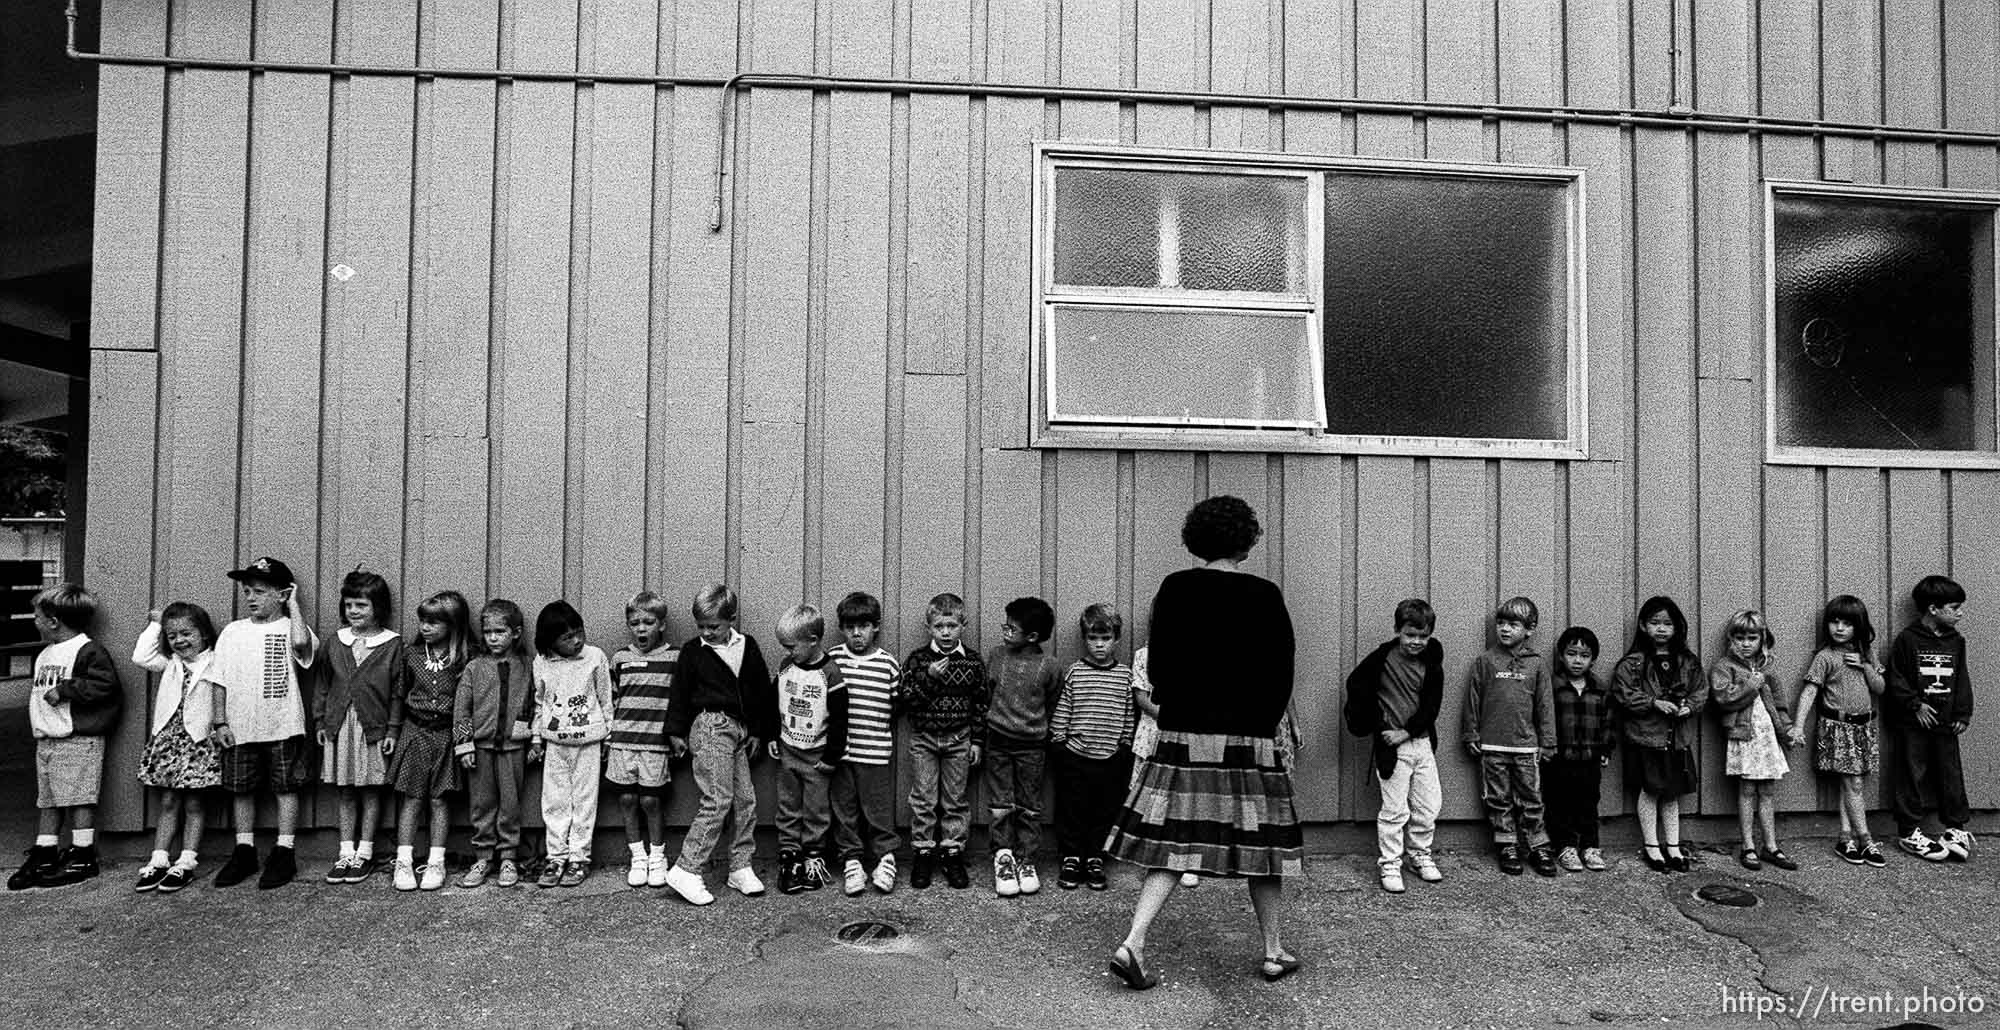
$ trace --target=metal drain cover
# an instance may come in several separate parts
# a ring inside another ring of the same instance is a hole
[[[865,920],[847,923],[838,928],[834,935],[836,939],[845,943],[861,945],[871,944],[899,937],[901,933],[896,926],[882,921]]]
[[[1755,906],[1759,900],[1757,895],[1748,890],[1727,884],[1717,883],[1701,887],[1695,893],[1696,897],[1709,903],[1723,906],[1745,908]]]

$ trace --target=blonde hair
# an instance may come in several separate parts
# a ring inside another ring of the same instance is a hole
[[[1726,652],[1729,643],[1739,634],[1756,634],[1760,639],[1758,651],[1760,655],[1767,653],[1775,642],[1775,638],[1762,614],[1756,609],[1743,609],[1732,614],[1726,624],[1724,646]]]
[[[738,616],[738,597],[726,584],[716,582],[703,587],[696,595],[691,606],[691,613],[697,621],[705,619],[716,619],[735,621]]]
[[[808,639],[819,640],[824,636],[824,620],[820,611],[813,605],[801,604],[787,609],[777,620],[775,628],[779,641],[785,643],[797,643]]]

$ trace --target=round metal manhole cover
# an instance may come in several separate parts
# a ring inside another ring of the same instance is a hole
[[[885,922],[869,920],[845,923],[836,930],[834,935],[836,939],[845,943],[860,945],[872,944],[900,937],[900,930],[893,925]]]
[[[1730,907],[1745,908],[1755,906],[1759,900],[1755,894],[1748,890],[1730,885],[1717,883],[1701,887],[1695,892],[1695,896],[1701,900],[1714,904]]]

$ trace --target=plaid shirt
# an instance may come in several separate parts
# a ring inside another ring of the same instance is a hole
[[[1593,673],[1587,672],[1580,692],[1571,682],[1566,674],[1556,674],[1553,693],[1558,744],[1557,757],[1566,760],[1593,760],[1609,755],[1615,743],[1614,727],[1606,689]]]

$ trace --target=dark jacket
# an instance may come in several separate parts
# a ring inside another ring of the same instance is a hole
[[[1916,715],[1919,705],[1930,704],[1939,721],[1933,732],[1950,733],[1952,723],[1970,720],[1973,712],[1972,686],[1967,665],[1966,639],[1953,628],[1938,633],[1919,619],[1897,634],[1891,648],[1884,707],[1890,718],[1907,727],[1922,728]]]
[[[115,664],[109,652],[94,640],[87,640],[78,650],[72,665],[70,678],[61,681],[53,687],[61,701],[68,704],[72,736],[105,736],[117,729],[124,702],[124,694]],[[36,687],[37,692],[46,691],[47,687]]]
[[[403,720],[402,705],[409,688],[409,669],[403,639],[393,636],[371,649],[357,667],[349,643],[338,639],[323,650],[320,662],[316,663],[317,683],[309,705],[312,722],[331,736],[338,733],[350,708],[356,715],[367,743],[379,743],[392,725],[400,726]]]
[[[1649,655],[1637,652],[1627,653],[1614,668],[1610,697],[1621,714],[1625,739],[1637,747],[1663,748],[1676,741],[1682,748],[1693,745],[1693,722],[1709,697],[1700,660],[1691,653],[1683,651],[1678,664],[1679,678],[1670,681],[1661,673]],[[1664,699],[1687,705],[1692,710],[1685,720],[1657,711],[1652,703]]]
[[[1730,654],[1715,662],[1708,674],[1710,695],[1720,714],[1720,722],[1728,740],[1747,741],[1752,737],[1751,705],[1763,703],[1773,723],[1774,730],[1781,744],[1791,729],[1793,720],[1787,702],[1775,691],[1768,670],[1761,668],[1751,668]]]
[[[754,637],[744,634],[744,653],[739,672],[732,673],[724,659],[698,636],[682,644],[674,671],[665,732],[670,737],[686,738],[696,715],[704,711],[719,711],[744,722],[750,736],[760,741],[774,740],[777,730],[777,698],[774,680]]]
[[[1401,645],[1400,637],[1382,644],[1366,657],[1347,677],[1343,719],[1351,734],[1373,739],[1372,759],[1379,777],[1386,778],[1393,773],[1396,762],[1396,748],[1387,746],[1381,739],[1382,711],[1380,700],[1385,662],[1392,651]],[[1423,682],[1416,710],[1402,727],[1412,738],[1432,740],[1435,748],[1435,723],[1440,710],[1443,691],[1443,648],[1437,639],[1431,638],[1419,658],[1424,668]]]

